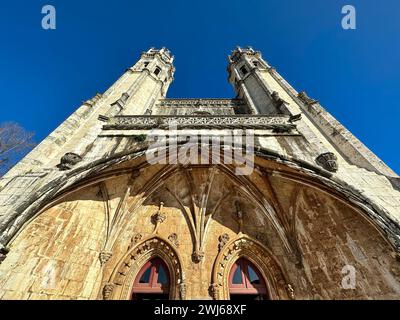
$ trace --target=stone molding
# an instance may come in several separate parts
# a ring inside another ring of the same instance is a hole
[[[219,253],[214,263],[212,274],[212,282],[209,289],[210,293],[215,300],[224,300],[229,299],[229,273],[235,261],[240,257],[244,257],[254,264],[263,276],[265,281],[268,285],[267,290],[270,299],[294,299],[294,288],[288,281],[288,277],[280,265],[270,251],[262,244],[258,241],[247,236],[240,236],[228,242]]]
[[[284,115],[268,116],[251,116],[247,115],[223,116],[210,116],[200,115],[178,116],[159,116],[142,115],[138,116],[116,116],[110,119],[107,125],[103,126],[103,130],[112,129],[146,129],[167,127],[170,125],[176,124],[178,128],[209,128],[213,127],[217,128],[258,129],[271,129],[276,130],[279,132],[289,132],[292,130],[296,129],[296,125],[289,122],[289,117]]]
[[[117,300],[130,299],[132,285],[137,274],[145,263],[155,257],[161,258],[167,265],[170,275],[170,299],[176,300],[177,299],[185,300],[186,296],[184,276],[182,269],[181,260],[180,256],[174,245],[169,240],[153,235],[143,239],[139,242],[128,248],[128,251],[115,267],[109,280],[105,282],[101,291],[103,300]]]
[[[190,106],[197,105],[195,106],[202,105],[213,106],[217,107],[226,106],[239,105],[243,105],[245,104],[244,100],[240,99],[220,99],[204,98],[200,98],[198,99],[195,98],[191,99],[163,99],[158,102],[158,105],[162,105],[160,106],[166,105],[176,107],[186,106],[186,105]]]

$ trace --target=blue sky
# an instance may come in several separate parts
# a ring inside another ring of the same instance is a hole
[[[280,72],[283,77],[299,91],[306,90],[309,95],[316,99],[373,151],[396,171],[400,173],[400,164],[398,160],[399,141],[400,35],[400,0],[369,1],[365,0],[336,1],[332,0],[210,1],[134,1],[16,0],[0,3],[0,33],[1,37],[0,66],[1,110],[0,121],[16,121],[29,130],[35,131],[37,142],[44,138],[85,100],[92,97],[96,92],[103,92],[130,66],[134,64],[141,52],[153,46],[169,48],[175,56],[175,80],[168,93],[168,97],[233,97],[234,93],[227,81],[227,56],[236,45],[251,46],[263,53],[264,58]],[[46,31],[41,28],[41,7],[47,4],[55,5],[57,12],[57,30]],[[341,7],[346,4],[353,4],[357,11],[357,30],[343,30],[341,26]]]

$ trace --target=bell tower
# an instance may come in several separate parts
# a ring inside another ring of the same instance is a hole
[[[247,103],[250,114],[262,114],[266,115],[279,114],[290,114],[284,100],[280,98],[278,93],[271,88],[265,80],[264,74],[268,73],[271,68],[269,64],[263,59],[261,53],[252,49],[251,47],[243,48],[237,47],[228,58],[229,62],[228,71],[229,75],[228,79],[234,88],[238,98],[244,99]]]
[[[173,64],[173,57],[168,49],[164,48],[159,50],[152,48],[145,52],[143,52],[140,58],[135,65],[127,70],[126,76],[135,79],[130,84],[119,88],[120,96],[115,102],[111,104],[113,107],[108,113],[108,115],[130,115],[151,114],[153,106],[158,99],[165,98],[168,88],[173,80],[173,75],[175,70]]]

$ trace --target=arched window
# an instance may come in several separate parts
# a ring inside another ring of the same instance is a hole
[[[268,299],[267,294],[267,290],[265,282],[262,276],[255,266],[247,260],[243,258],[239,258],[235,263],[232,268],[230,272],[229,280],[229,284],[230,300],[263,300]]]
[[[132,300],[163,300],[169,298],[170,280],[168,269],[166,265],[162,259],[158,258],[154,258],[146,263],[139,272],[136,278],[133,286],[132,295]]]

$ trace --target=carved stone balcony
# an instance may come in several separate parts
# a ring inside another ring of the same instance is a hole
[[[267,116],[255,115],[212,116],[208,115],[175,116],[161,115],[134,115],[132,116],[118,116],[108,119],[108,123],[103,126],[103,130],[124,130],[163,129],[167,129],[171,126],[175,125],[177,129],[267,129],[279,133],[289,133],[297,127],[289,121],[289,117],[284,115]]]

